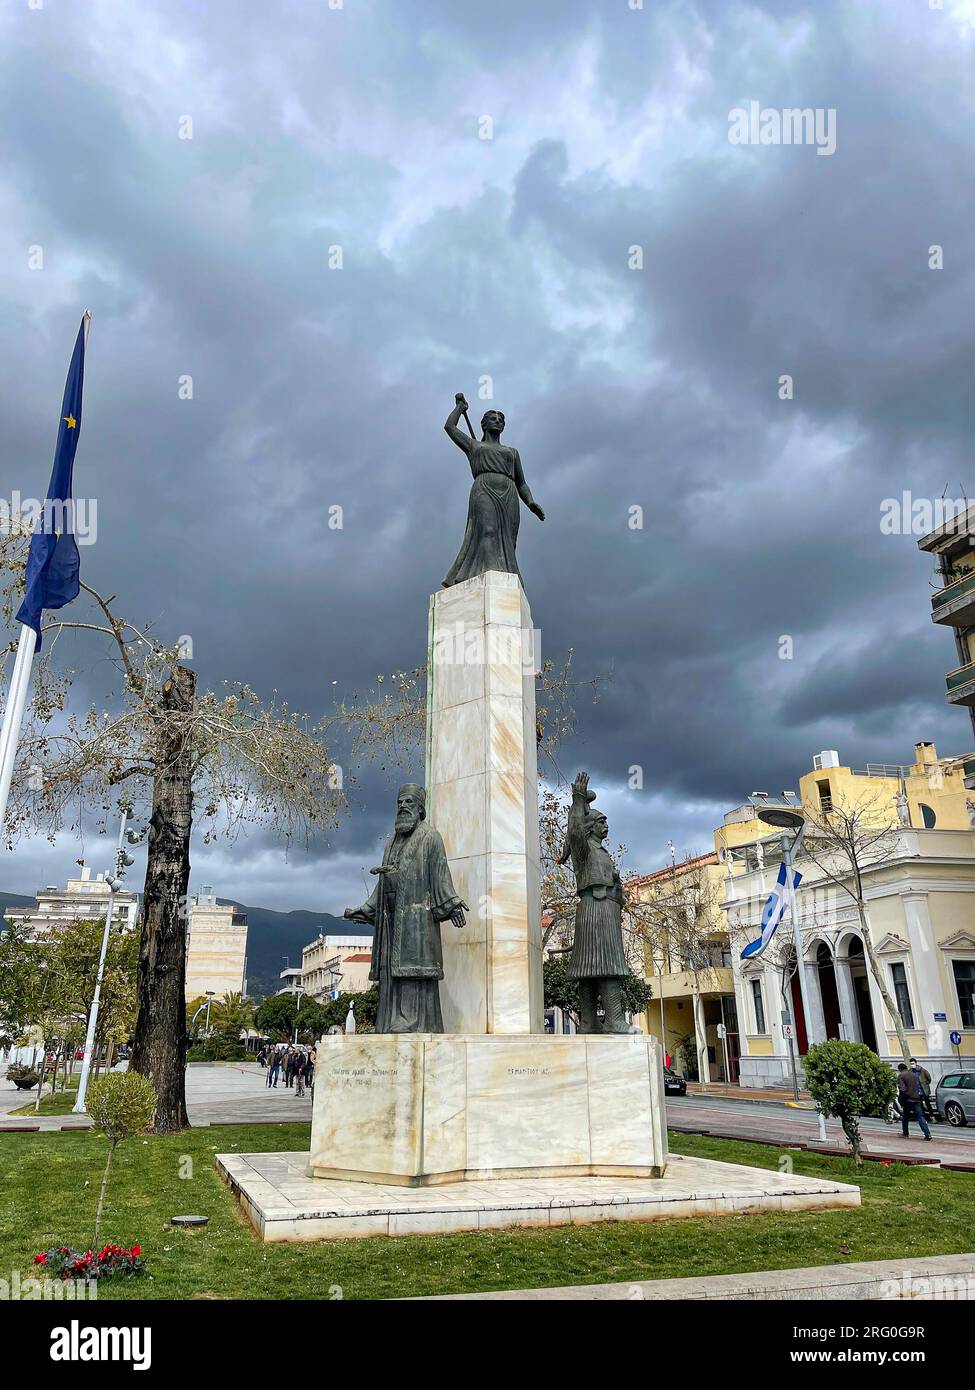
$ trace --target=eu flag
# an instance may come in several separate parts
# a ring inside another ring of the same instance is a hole
[[[73,531],[73,467],[81,425],[86,328],[88,319],[86,314],[79,329],[66,381],[52,472],[42,517],[32,536],[26,570],[24,600],[16,616],[18,621],[31,627],[37,635],[37,650],[41,645],[40,623],[43,609],[58,609],[77,597],[79,590],[80,555]]]

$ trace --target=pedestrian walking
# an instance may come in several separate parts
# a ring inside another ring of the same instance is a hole
[[[900,1062],[898,1066],[897,1088],[899,1101],[902,1109],[902,1133],[905,1138],[909,1137],[909,1122],[912,1117],[917,1120],[925,1140],[930,1141],[931,1135],[923,1112],[921,1083],[916,1073],[909,1068],[906,1063]]]
[[[279,1051],[275,1049],[270,1056],[267,1077],[267,1088],[277,1088],[280,1069],[281,1055]]]
[[[931,1090],[932,1080],[930,1072],[919,1064],[916,1058],[912,1058],[910,1064],[911,1069],[917,1077],[920,1085],[921,1094],[920,1103],[926,1118],[930,1121],[939,1119],[936,1109],[933,1105],[931,1097]]]

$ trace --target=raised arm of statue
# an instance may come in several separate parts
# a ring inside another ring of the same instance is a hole
[[[464,414],[469,409],[468,404],[462,393],[458,393],[455,397],[455,406],[445,422],[444,429],[453,442],[469,456],[474,442],[470,435],[459,428],[459,423]]]
[[[586,861],[589,855],[589,847],[586,829],[586,813],[589,802],[588,773],[582,772],[577,775],[572,785],[572,801],[568,812],[567,839],[573,865],[577,872]]]

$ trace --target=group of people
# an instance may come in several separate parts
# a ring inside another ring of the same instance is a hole
[[[927,1120],[939,1120],[939,1116],[931,1098],[931,1074],[912,1057],[909,1064],[902,1062],[898,1064],[897,1079],[897,1097],[894,1119],[899,1109],[903,1137],[908,1138],[910,1119],[916,1119],[925,1140],[932,1140]]]
[[[283,1077],[285,1087],[293,1090],[298,1097],[304,1096],[306,1089],[313,1092],[316,1051],[314,1047],[308,1048],[298,1044],[287,1044],[282,1042],[270,1046],[258,1054],[258,1062],[266,1068],[266,1087],[277,1088],[279,1079]]]

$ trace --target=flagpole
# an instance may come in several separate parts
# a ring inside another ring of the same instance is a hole
[[[4,827],[9,793],[30,680],[37,637],[33,628],[22,623],[0,735],[0,830]]]

